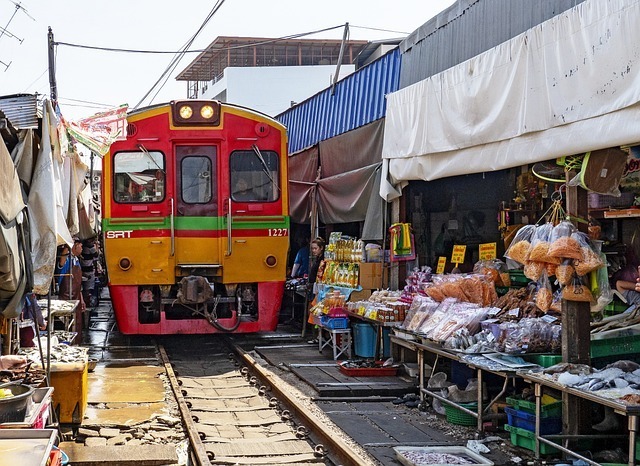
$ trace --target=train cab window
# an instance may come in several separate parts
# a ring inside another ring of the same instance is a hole
[[[230,176],[231,198],[237,202],[272,202],[277,200],[280,194],[279,179],[279,158],[276,152],[260,150],[256,147],[252,150],[240,151],[234,151],[230,157]]]
[[[206,156],[186,156],[181,161],[181,190],[182,200],[188,204],[198,204],[211,202],[212,196],[212,168],[211,159]]]
[[[165,194],[165,173],[164,158],[161,152],[151,151],[121,152],[115,154],[113,159],[114,175],[113,185],[114,200],[119,203],[150,203],[163,201]]]

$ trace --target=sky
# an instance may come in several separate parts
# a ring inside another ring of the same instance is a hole
[[[171,52],[180,50],[203,25],[219,0],[110,0],[102,3],[89,0],[0,0],[0,96],[27,93],[50,94],[48,62],[48,27],[52,28],[55,41],[92,47]],[[278,37],[315,31],[349,23],[351,40],[377,40],[404,37],[452,4],[455,0],[327,0],[321,2],[305,0],[224,0],[191,45],[190,50],[203,50],[218,36]],[[55,46],[55,71],[59,104],[65,118],[75,120],[124,104],[131,107],[148,105],[187,97],[187,83],[174,78],[199,54],[187,52],[161,88],[154,87],[173,58],[173,54],[149,54],[103,51],[61,45]],[[343,28],[307,36],[312,39],[342,39]]]

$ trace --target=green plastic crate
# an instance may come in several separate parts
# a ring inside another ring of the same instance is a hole
[[[629,308],[629,304],[626,304],[621,301],[615,299],[607,305],[603,311],[603,315],[606,317],[617,315],[625,311]]]
[[[511,283],[511,287],[522,287],[527,285],[531,281],[524,275],[524,271],[519,269],[513,269],[509,270],[509,274]]]
[[[640,353],[640,335],[634,335],[630,336],[593,340],[591,340],[591,358],[596,358]]]
[[[473,416],[451,405],[443,403],[445,409],[447,421],[453,424],[467,426],[475,426],[477,423],[477,419]],[[463,407],[470,410],[477,410],[477,403],[458,403]]]
[[[506,400],[507,404],[517,409],[531,414],[535,414],[535,409],[536,407],[535,402],[516,397],[507,397]],[[562,400],[551,403],[541,405],[541,418],[558,417],[562,417]]]
[[[528,355],[526,354],[521,356],[527,361],[534,363],[546,368],[562,362],[562,355],[554,354],[532,354]]]
[[[505,425],[504,429],[510,432],[511,440],[512,444],[535,452],[535,433],[515,426]],[[557,454],[561,452],[556,448],[550,445],[540,442],[540,455],[546,455]]]

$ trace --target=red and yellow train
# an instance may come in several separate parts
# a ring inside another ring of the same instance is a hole
[[[114,142],[103,161],[102,204],[104,247],[110,294],[119,330],[125,334],[192,334],[271,331],[276,327],[283,294],[290,229],[287,176],[287,139],[285,127],[266,115],[241,107],[209,100],[186,100],[148,107],[128,113],[126,139]]]

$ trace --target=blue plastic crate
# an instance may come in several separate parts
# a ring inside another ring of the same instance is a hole
[[[330,329],[346,329],[348,326],[348,318],[336,318],[325,316],[321,316],[321,326]]]
[[[508,418],[508,424],[511,426],[521,428],[533,432],[535,431],[535,426],[536,416],[533,414],[507,407],[504,408]],[[540,422],[540,435],[549,435],[558,433],[562,431],[562,417],[549,417],[547,418],[542,418]]]

